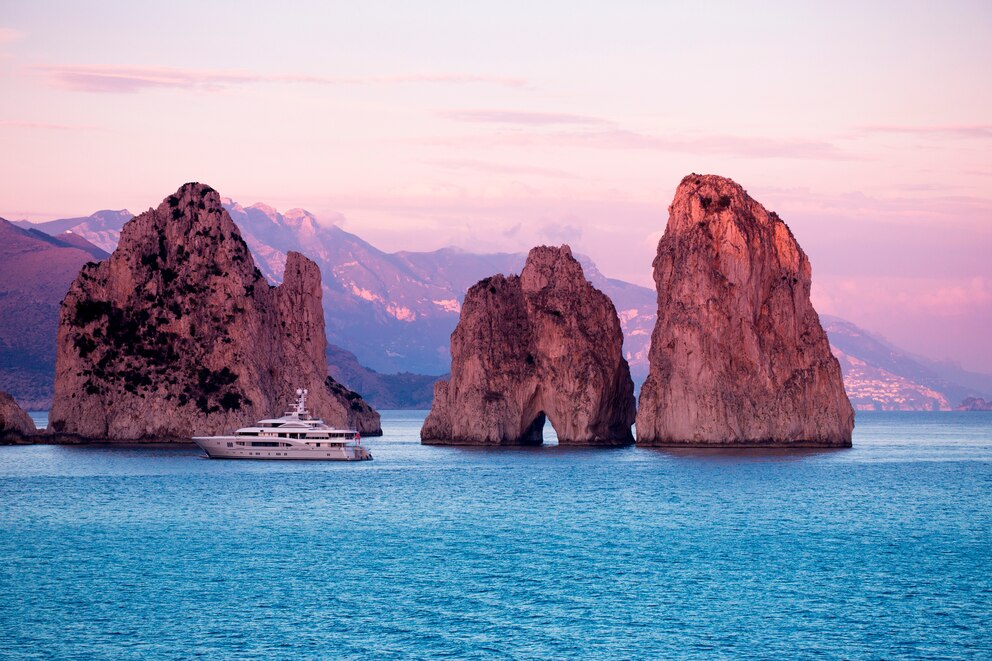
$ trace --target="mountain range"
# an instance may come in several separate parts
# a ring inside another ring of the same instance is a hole
[[[10,393],[23,406],[30,409],[47,408],[52,399],[55,364],[55,343],[59,305],[73,279],[85,263],[105,259],[109,254],[76,233],[60,233],[56,238],[36,229],[22,229],[0,218],[0,390]]]
[[[433,382],[450,369],[449,337],[458,320],[464,293],[475,282],[494,273],[518,273],[525,262],[525,253],[474,253],[452,248],[423,252],[385,252],[336,224],[323,224],[304,208],[280,212],[262,203],[245,207],[227,198],[223,204],[239,227],[261,271],[272,283],[280,283],[288,250],[300,251],[320,265],[331,376],[361,393],[378,408],[429,408]],[[3,264],[0,268],[0,357],[0,390],[8,390],[28,408],[44,408],[50,396],[54,362],[54,331],[58,304],[82,263],[101,259],[116,246],[121,227],[133,216],[126,210],[103,210],[88,216],[37,223],[4,221],[0,230]],[[895,410],[952,409],[967,397],[987,397],[992,391],[992,377],[914,356],[847,321],[824,315],[822,321],[843,370],[847,392],[855,408]],[[588,257],[576,255],[590,281],[614,301],[624,333],[624,352],[636,384],[643,382],[658,298],[652,289],[605,277]]]

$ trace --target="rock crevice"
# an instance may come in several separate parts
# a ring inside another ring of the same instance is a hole
[[[433,406],[421,432],[423,443],[479,445],[537,445],[542,443],[545,418],[551,422],[562,445],[621,445],[633,442],[631,431],[635,408],[629,368],[621,353],[623,336],[613,302],[589,283],[567,245],[559,248],[542,246],[532,249],[520,276],[497,275],[484,279],[469,289],[462,307],[459,323],[451,337],[452,367],[450,381],[436,383]]]
[[[639,445],[731,445],[850,446],[854,415],[844,389],[840,368],[810,300],[811,270],[809,261],[785,223],[729,179],[710,175],[689,175],[680,183],[671,206],[669,220],[653,264],[658,296],[658,314],[649,356],[650,372],[640,394],[636,428]]]

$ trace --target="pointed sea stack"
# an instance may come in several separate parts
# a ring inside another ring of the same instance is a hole
[[[49,429],[57,434],[115,441],[188,441],[193,434],[215,435],[281,412],[294,398],[296,388],[309,388],[309,409],[332,425],[354,428],[367,435],[380,434],[379,415],[356,394],[327,377],[319,268],[297,252],[288,253],[283,285],[273,287],[263,278],[238,230],[211,187],[190,182],[154,208],[132,219],[123,229],[117,249],[106,261],[84,265],[61,305],[58,331],[55,391]]]
[[[546,416],[563,445],[626,445],[633,442],[631,427],[635,413],[632,379],[621,351],[623,337],[616,311],[609,298],[589,283],[567,245],[559,248],[542,246],[532,249],[520,277],[498,275],[484,279],[468,290],[457,326],[451,337],[452,368],[450,381],[436,383],[433,407],[420,433],[424,444],[485,445],[540,445]]]
[[[650,372],[640,394],[636,428],[638,445],[849,447],[855,416],[844,389],[841,371],[810,301],[811,269],[809,261],[784,222],[750,197],[742,187],[725,177],[691,174],[680,183],[671,206],[669,220],[653,264],[658,296],[658,314],[649,356]]]

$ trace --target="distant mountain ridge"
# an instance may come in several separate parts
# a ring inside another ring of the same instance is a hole
[[[332,376],[365,395],[377,408],[429,406],[432,381],[450,370],[449,336],[456,325],[465,291],[482,278],[498,273],[519,273],[527,256],[523,253],[472,253],[450,247],[428,252],[402,251],[388,254],[335,224],[322,223],[303,208],[281,212],[265,204],[242,205],[225,198],[224,205],[242,233],[261,271],[272,283],[280,283],[288,250],[303,252],[320,266],[323,276],[324,309],[329,349]],[[847,321],[822,314],[821,319],[844,372],[845,386],[854,408],[895,410],[952,409],[967,397],[991,398],[992,377],[914,356]],[[651,289],[603,276],[589,258],[577,255],[589,280],[614,301],[625,337],[623,349],[636,384],[646,376],[651,333],[655,323],[656,293]],[[32,224],[22,220],[14,223],[41,242],[46,232],[64,245],[81,240],[93,250],[113,250],[121,229],[132,215],[126,210],[106,211],[89,216]],[[9,272],[0,282],[0,299],[11,286],[7,281],[17,277]],[[0,371],[0,390],[7,382],[8,358]],[[54,302],[54,311],[72,276]],[[54,346],[54,331],[51,339],[38,342]]]
[[[109,254],[117,246],[122,226],[134,216],[126,209],[121,210],[101,210],[94,213],[89,216],[55,220],[35,224],[27,221],[14,221],[15,225],[27,230],[39,230],[47,234],[54,236],[69,232],[82,236],[90,243]]]
[[[244,207],[227,199],[225,206],[240,228],[263,273],[274,283],[280,280],[287,250],[298,250],[317,262],[324,274],[324,298],[328,340],[355,353],[362,364],[380,372],[411,372],[438,375],[448,371],[450,363],[449,338],[458,320],[464,293],[478,280],[497,273],[519,273],[527,256],[523,253],[470,253],[449,247],[429,252],[387,253],[335,225],[320,224],[307,210],[295,209],[280,213],[264,203]],[[578,256],[590,281],[610,297],[618,309],[626,338],[625,353],[632,364],[635,381],[646,376],[646,356],[654,315],[655,293],[647,288],[604,277],[588,257]]]
[[[896,347],[884,339],[841,319],[827,315],[821,315],[821,321],[828,334],[834,354],[839,359],[845,379],[845,388],[855,408],[890,410],[951,410],[966,399],[992,391],[992,376],[970,373],[954,366],[930,361],[910,354]]]

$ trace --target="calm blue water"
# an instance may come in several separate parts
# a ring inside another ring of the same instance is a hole
[[[376,461],[357,464],[211,461],[192,449],[36,447],[0,447],[0,656],[148,658],[396,657],[821,657],[992,657],[992,413],[859,414],[854,450],[823,452],[674,452],[648,449],[576,450],[557,448],[490,450],[419,446],[420,412],[385,412],[383,438],[369,440]]]

